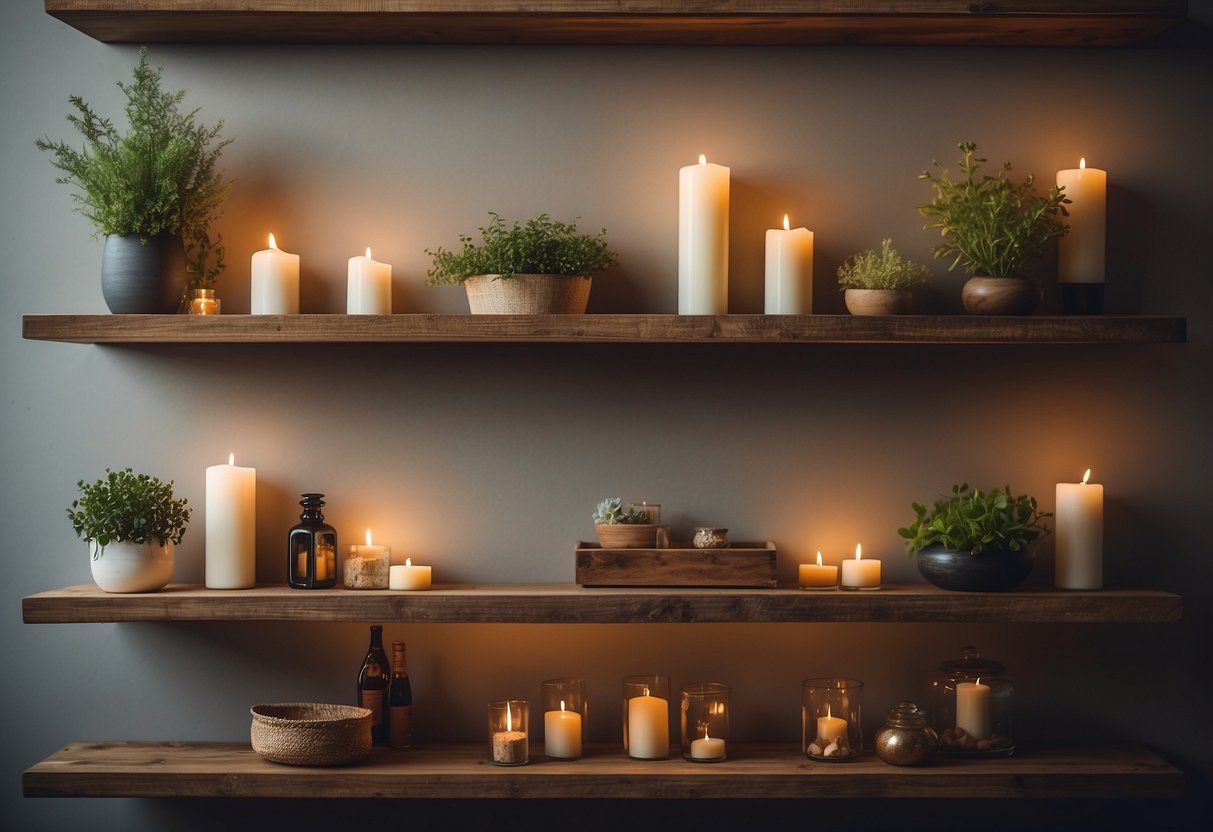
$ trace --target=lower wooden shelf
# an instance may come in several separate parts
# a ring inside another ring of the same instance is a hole
[[[568,762],[533,759],[530,765],[504,768],[487,764],[482,746],[427,747],[403,751],[376,749],[364,763],[345,768],[298,768],[266,762],[243,743],[74,742],[23,772],[23,792],[30,797],[395,798],[586,798],[657,799],[714,798],[770,799],[839,798],[1174,798],[1183,794],[1183,774],[1140,745],[1022,747],[1014,757],[978,760],[943,759],[924,768],[894,768],[869,754],[857,761],[833,764],[811,762],[792,745],[733,745],[729,761],[712,764],[689,763],[679,758],[645,762],[628,759],[618,747],[592,748],[584,759]]]

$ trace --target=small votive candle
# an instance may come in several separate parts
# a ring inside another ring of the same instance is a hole
[[[526,764],[529,760],[528,716],[530,705],[524,700],[505,700],[488,704],[488,762],[496,765],[511,766]]]
[[[800,564],[798,579],[800,588],[814,590],[837,590],[838,578],[838,565],[823,565],[821,552],[817,551],[816,564]]]
[[[389,571],[389,589],[394,590],[423,591],[431,589],[432,583],[432,568],[428,566],[415,566],[411,564],[411,558],[407,558],[404,565],[391,565]]]
[[[719,762],[727,759],[727,742],[729,735],[729,686],[719,683],[695,683],[681,688],[681,721],[682,755],[685,760],[696,762]]]
[[[356,544],[349,545],[342,564],[342,576],[343,586],[348,589],[389,589],[389,571],[391,554],[390,547],[372,544],[372,531],[368,528],[365,534],[366,545]]]
[[[881,562],[877,559],[862,559],[861,544],[856,544],[856,558],[843,560],[841,564],[841,589],[846,590],[878,590],[881,585]]]
[[[563,678],[543,681],[541,685],[542,701],[544,712],[544,755],[549,758],[560,759],[576,759],[582,756],[586,715],[585,679]]]
[[[221,310],[221,301],[216,297],[214,289],[200,288],[194,290],[188,311],[190,315],[219,315]]]

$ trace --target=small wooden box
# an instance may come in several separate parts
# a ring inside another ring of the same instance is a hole
[[[579,541],[576,550],[576,582],[583,586],[722,587],[773,588],[777,585],[776,550],[773,543],[738,542],[724,549],[697,549],[688,543],[672,542],[669,549],[603,549],[599,544]]]

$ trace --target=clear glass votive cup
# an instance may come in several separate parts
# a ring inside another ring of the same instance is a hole
[[[661,524],[661,504],[645,501],[634,501],[629,503],[628,509],[632,512],[640,512],[646,515],[645,524]]]
[[[541,698],[544,716],[544,756],[555,759],[577,759],[582,757],[586,727],[588,722],[585,679],[576,678],[561,678],[542,681],[541,686]]]
[[[625,753],[636,759],[663,759],[669,756],[669,708],[670,682],[668,677],[663,675],[637,675],[624,677],[622,688],[623,741]]]
[[[812,678],[802,682],[802,747],[809,758],[821,761],[844,761],[858,758],[862,750],[862,706],[863,682],[848,678]]]
[[[523,765],[529,762],[529,706],[527,701],[514,699],[495,702],[488,704],[488,762],[495,765],[510,766]]]
[[[729,738],[729,709],[730,689],[726,684],[709,682],[686,685],[681,690],[681,751],[684,759],[695,762],[719,762],[727,759],[727,745]]]
[[[342,580],[344,588],[349,589],[362,590],[389,589],[391,551],[389,546],[353,544],[346,547],[342,563]]]
[[[219,315],[221,310],[221,300],[216,297],[215,290],[199,288],[194,290],[188,309],[189,314],[196,315]]]

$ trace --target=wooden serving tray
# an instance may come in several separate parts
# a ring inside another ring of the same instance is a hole
[[[772,542],[738,542],[725,549],[697,549],[688,542],[671,542],[669,548],[604,549],[597,543],[578,541],[576,551],[576,583],[583,586],[720,587],[775,588],[777,583],[776,550]]]

